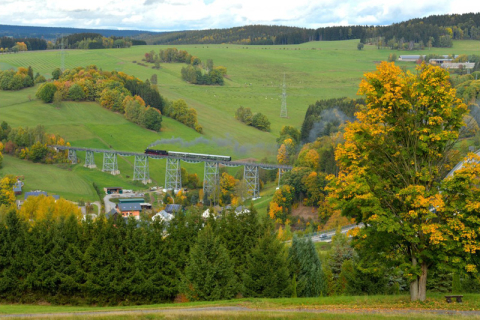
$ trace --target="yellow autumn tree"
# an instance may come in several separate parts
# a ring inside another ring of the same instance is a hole
[[[19,212],[19,216],[24,219],[33,222],[46,219],[48,218],[57,219],[61,217],[67,217],[73,214],[79,219],[81,219],[82,215],[80,208],[73,203],[62,198],[55,200],[55,198],[42,195],[35,197],[31,196],[26,199]]]
[[[287,151],[285,144],[282,144],[278,150],[277,158],[277,162],[280,164],[287,164],[289,163],[289,159]]]
[[[310,149],[305,156],[305,162],[308,167],[309,167],[313,170],[317,170],[319,163],[320,156],[319,156],[318,152],[314,149]]]
[[[283,208],[280,206],[275,202],[271,202],[270,204],[269,211],[269,215],[271,219],[276,220],[283,212]]]
[[[25,42],[16,42],[16,45],[19,51],[26,51],[28,50],[27,48],[27,44],[26,46]]]
[[[13,187],[16,181],[16,180],[15,176],[11,175],[7,175],[0,179],[0,205],[4,204],[5,205],[10,206],[15,204],[15,195],[13,191]]]
[[[366,104],[356,115],[357,121],[347,124],[344,136],[345,142],[337,147],[335,155],[340,171],[337,177],[333,177],[329,188],[331,200],[344,215],[369,226],[360,230],[356,238],[356,244],[384,263],[391,262],[404,268],[404,275],[409,279],[411,300],[425,300],[428,269],[437,265],[447,267],[456,264],[448,256],[450,242],[441,230],[449,223],[451,216],[445,213],[445,200],[451,193],[446,190],[441,192],[441,182],[447,172],[448,157],[463,125],[463,117],[467,112],[467,107],[461,100],[456,98],[456,92],[451,86],[448,72],[441,68],[423,64],[417,67],[417,74],[405,72],[392,63],[383,62],[377,66],[376,72],[366,74],[360,85],[359,94],[364,95]]]
[[[232,199],[234,196],[235,188],[237,184],[239,181],[232,176],[226,172],[223,172],[220,178],[220,183],[219,181],[220,189],[220,205],[226,205],[232,203]]]

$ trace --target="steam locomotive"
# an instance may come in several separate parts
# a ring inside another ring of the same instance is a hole
[[[148,148],[145,150],[145,154],[154,155],[159,155],[164,156],[168,155],[168,151],[164,150],[161,150],[149,149]]]
[[[174,156],[178,158],[189,159],[193,160],[198,159],[214,160],[223,161],[231,161],[231,156],[213,155],[203,154],[193,153],[177,152],[162,150],[148,149],[148,148],[145,150],[145,154],[149,155],[168,156]]]

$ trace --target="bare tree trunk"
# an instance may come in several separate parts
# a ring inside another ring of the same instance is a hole
[[[424,262],[422,262],[421,266],[421,270],[422,272],[419,278],[419,286],[418,290],[419,300],[421,301],[425,301],[426,299],[426,292],[427,276],[428,268],[426,263]]]
[[[426,263],[422,261],[421,268],[421,275],[416,277],[416,279],[410,283],[410,289],[411,301],[418,301],[416,300],[425,301],[426,299],[426,287],[428,268]],[[412,257],[412,266],[416,266],[417,264],[417,259],[414,257]]]
[[[416,277],[414,281],[410,283],[410,289],[411,301],[415,301],[418,300],[418,277]],[[412,265],[414,268],[417,264],[417,260],[416,257],[412,257]]]

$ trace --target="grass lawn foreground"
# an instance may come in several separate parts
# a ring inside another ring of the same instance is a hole
[[[61,313],[108,312],[115,312],[130,311],[126,314],[110,314],[66,315],[70,319],[86,319],[93,316],[98,319],[260,319],[452,319],[452,311],[465,311],[465,314],[455,314],[455,318],[480,319],[480,294],[464,294],[464,303],[460,304],[456,303],[447,304],[442,294],[431,293],[426,302],[409,302],[409,296],[404,295],[384,296],[345,296],[310,298],[253,299],[241,299],[226,301],[188,303],[114,307],[65,306],[6,304],[0,305],[0,316],[27,314],[40,318],[46,316],[50,318],[60,317],[65,318]],[[238,311],[218,310],[208,310],[212,307],[226,307],[233,308],[238,307]],[[202,310],[193,312],[190,308],[196,308]],[[151,314],[155,310],[161,310],[161,312]]]

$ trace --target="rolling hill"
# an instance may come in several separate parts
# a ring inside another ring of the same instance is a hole
[[[125,120],[122,115],[113,113],[100,107],[97,103],[84,103],[66,102],[59,109],[34,99],[36,87],[13,92],[1,91],[0,108],[0,121],[6,120],[12,127],[44,125],[49,132],[62,134],[75,146],[119,149],[133,151],[141,151],[156,140],[161,140],[159,147],[167,150],[229,155],[234,159],[256,158],[276,161],[276,139],[282,126],[291,125],[299,128],[309,105],[320,99],[348,96],[355,97],[360,80],[365,72],[373,70],[378,62],[386,59],[392,50],[379,50],[374,46],[367,46],[361,51],[357,50],[357,40],[331,42],[313,42],[292,46],[193,45],[183,45],[177,47],[203,59],[213,59],[215,65],[224,65],[229,72],[224,86],[199,86],[188,84],[181,79],[180,72],[183,64],[162,64],[160,70],[139,65],[144,53],[153,50],[157,52],[170,46],[143,46],[124,49],[80,50],[68,50],[64,60],[67,68],[95,64],[104,70],[118,70],[145,80],[157,73],[159,92],[169,100],[183,99],[198,112],[199,123],[205,128],[203,136],[172,119],[164,117],[162,131],[157,133],[146,130]],[[119,164],[122,175],[113,177],[98,170],[86,170],[81,165],[54,168],[69,174],[71,178],[54,183],[49,177],[57,174],[40,168],[45,165],[27,164],[20,160],[8,158],[0,174],[13,173],[26,176],[35,173],[43,183],[26,184],[33,189],[41,188],[73,199],[78,192],[82,197],[94,200],[95,196],[90,182],[95,181],[102,187],[115,184],[138,189],[142,185],[131,182],[133,159],[122,159]],[[0,68],[5,69],[31,65],[35,71],[49,77],[52,70],[60,65],[61,58],[58,51],[37,51],[4,55],[0,55]],[[234,119],[235,110],[240,106],[249,107],[255,112],[261,112],[270,119],[272,132],[263,132],[248,126]],[[448,54],[454,50],[456,54],[477,52],[478,41],[455,41],[453,49],[432,48],[431,53]],[[152,160],[149,173],[158,185],[163,185],[165,162]],[[280,118],[282,83],[285,73],[287,93],[288,118]],[[203,166],[181,163],[190,172],[197,172],[203,179]],[[66,184],[81,185],[85,183],[86,189],[67,188]],[[398,64],[413,69],[414,63],[402,62]],[[102,163],[99,155],[96,159],[97,166]],[[267,193],[275,192],[272,187]]]

